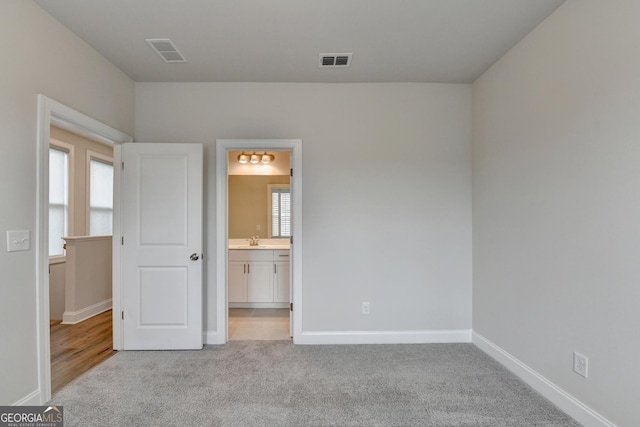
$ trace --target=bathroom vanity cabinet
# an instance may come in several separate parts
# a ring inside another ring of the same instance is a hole
[[[274,260],[274,302],[290,303],[290,267],[289,250],[273,250]]]
[[[235,307],[250,306],[265,307],[279,307],[278,303],[289,303],[290,289],[289,250],[249,249],[243,250],[229,250],[228,263],[228,301]]]

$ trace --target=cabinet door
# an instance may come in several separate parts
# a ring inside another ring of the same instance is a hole
[[[270,262],[248,262],[247,287],[247,298],[248,302],[273,302],[273,264]]]
[[[290,262],[275,262],[274,289],[274,302],[290,302]]]
[[[228,262],[228,302],[247,302],[246,270],[247,263],[242,262]]]

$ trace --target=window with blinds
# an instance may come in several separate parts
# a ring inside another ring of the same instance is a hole
[[[291,201],[289,188],[271,188],[271,236],[274,238],[291,236]]]
[[[89,235],[112,235],[113,211],[113,165],[92,158],[89,163],[89,228]]]
[[[69,153],[60,149],[51,147],[49,151],[49,246],[48,251],[50,257],[64,255],[64,241],[61,239],[68,234],[69,200]]]

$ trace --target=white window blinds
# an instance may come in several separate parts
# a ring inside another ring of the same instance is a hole
[[[92,159],[90,163],[89,231],[89,235],[112,235],[113,211],[113,165]]]
[[[64,255],[64,242],[61,238],[67,235],[68,231],[69,197],[69,156],[67,152],[54,148],[50,148],[49,167],[49,256],[60,256]]]
[[[291,237],[291,202],[289,188],[273,188],[271,192],[271,201],[272,237]]]

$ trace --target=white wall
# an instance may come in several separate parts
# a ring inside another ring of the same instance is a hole
[[[30,1],[0,0],[0,46],[4,59],[0,68],[0,144],[2,151],[0,158],[0,198],[2,205],[0,216],[0,235],[4,241],[6,231],[12,229],[26,229],[31,231],[31,251],[7,253],[4,246],[0,246],[0,334],[2,341],[0,349],[0,405],[14,404],[37,390],[38,380],[36,337],[35,233],[36,229],[36,148],[37,94],[41,93],[125,132],[133,133],[134,84],[129,78]]]
[[[50,320],[54,320],[61,321],[65,310],[65,280],[66,260],[62,259],[58,259],[54,263],[50,263],[49,268],[49,316]]]
[[[79,323],[95,315],[112,308],[112,290],[113,286],[112,275],[112,236],[78,236],[78,237],[65,237],[66,248],[65,277],[65,309],[62,319],[63,323],[68,324]]]
[[[207,155],[207,205],[208,249],[206,330],[215,331],[215,138],[303,138],[303,331],[377,331],[454,330],[471,328],[471,85],[405,84],[136,83],[136,141],[204,143]],[[362,301],[371,302],[371,315],[361,315]]]
[[[639,418],[640,375],[636,369],[640,345],[640,72],[640,1],[569,0],[473,84],[473,329],[620,427],[637,425]],[[589,357],[589,378],[585,380],[572,372],[572,351],[577,351]]]

